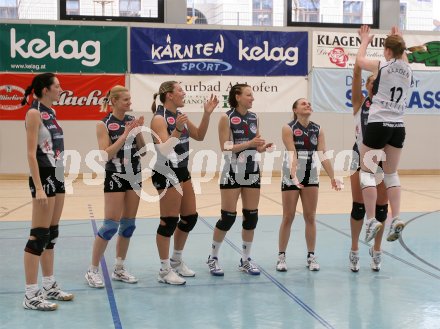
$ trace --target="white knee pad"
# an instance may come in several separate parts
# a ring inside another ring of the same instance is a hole
[[[375,174],[361,170],[360,171],[360,184],[362,189],[370,187],[375,187],[376,185],[376,183]]]
[[[388,174],[384,174],[384,184],[386,188],[396,187],[400,187],[400,180],[397,172],[393,172],[395,173]]]

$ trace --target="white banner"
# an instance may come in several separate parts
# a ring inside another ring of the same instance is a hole
[[[313,32],[312,59],[312,67],[335,68],[353,68],[356,56],[360,43],[360,39],[357,33],[333,32]],[[405,42],[408,49],[407,55],[410,63],[413,70],[424,70],[435,71],[440,70],[440,38],[438,33],[431,35],[404,35]],[[373,39],[367,50],[367,58],[380,60],[384,60],[383,51],[383,45],[387,35],[383,34],[376,34]]]
[[[157,92],[161,83],[167,81],[178,81],[186,93],[184,112],[203,112],[203,102],[212,94],[217,95],[220,100],[219,106],[220,110],[225,110],[229,108],[227,101],[228,95],[232,86],[237,83],[246,83],[252,87],[255,100],[254,101],[252,111],[259,113],[264,112],[291,112],[291,106],[296,99],[303,97],[308,98],[308,86],[306,78],[302,77],[248,77],[226,76],[186,76],[164,75],[152,75],[130,74],[130,89],[132,97],[132,109],[139,112],[150,111],[151,104],[153,100],[153,94]],[[156,104],[160,104],[159,97]]]
[[[337,69],[315,68],[312,72],[312,103],[315,112],[333,112],[352,113],[351,99],[352,69]],[[407,114],[440,114],[440,86],[438,82],[440,79],[440,72],[414,71],[414,84],[407,101]],[[363,77],[363,86],[365,86],[365,81],[368,76],[368,72],[364,72]],[[365,89],[364,93],[367,93]]]

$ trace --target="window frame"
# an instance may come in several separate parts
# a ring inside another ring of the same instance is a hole
[[[292,0],[287,0],[287,19],[286,26],[290,26],[313,27],[323,27],[346,28],[358,28],[365,23],[360,24],[356,23],[337,23],[315,22],[296,22],[292,21]],[[379,28],[380,3],[379,0],[372,0],[372,24],[369,24],[370,27],[375,29]]]
[[[93,21],[106,21],[129,22],[141,22],[160,23],[164,23],[164,0],[157,0],[158,8],[158,17],[147,17],[125,16],[105,16],[83,15],[71,15],[67,14],[67,10],[66,5],[67,0],[59,0],[60,7],[59,8],[60,20],[70,20]],[[119,7],[118,10],[119,13]]]

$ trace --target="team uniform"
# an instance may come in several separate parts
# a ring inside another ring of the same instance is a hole
[[[256,158],[257,151],[256,148],[249,148],[236,153],[230,152],[224,155],[225,162],[220,179],[220,189],[233,189],[242,187],[253,188],[260,188],[260,171],[258,162]],[[232,109],[226,112],[228,119],[230,130],[230,139],[234,145],[244,143],[250,141],[256,137],[258,129],[258,120],[256,114],[249,110],[243,117],[236,109]]]
[[[351,165],[351,170],[356,171],[360,170],[360,145],[362,144],[368,122],[369,112],[372,103],[371,99],[367,96],[364,100],[358,112],[354,115],[355,131],[355,142],[353,146],[353,152],[357,154],[357,156],[354,156]]]
[[[189,140],[190,136],[188,128],[185,126],[179,137],[179,142],[168,155],[164,156],[156,146],[157,156],[157,160],[153,169],[152,181],[154,186],[157,190],[162,190],[192,179],[188,170],[189,148]],[[154,115],[163,117],[167,127],[169,137],[176,128],[176,118],[182,112],[178,110],[174,113],[159,105]],[[153,135],[153,139],[155,146],[159,144]]]
[[[36,155],[42,186],[48,198],[56,195],[56,193],[65,193],[64,180],[64,171],[62,155],[64,148],[64,140],[63,131],[57,122],[55,112],[53,109],[47,107],[40,102],[35,100],[29,110],[36,109],[40,112],[41,122],[39,129]],[[32,197],[35,198],[36,194],[36,188],[32,177],[30,175],[29,180],[29,185]]]
[[[413,80],[412,71],[408,64],[404,61],[400,59],[393,59],[386,62],[380,62],[378,74],[373,85],[373,96],[368,118],[368,123],[363,139],[363,143],[367,146],[373,149],[383,149],[387,144],[397,148],[402,148],[405,137],[405,130],[403,121],[403,117],[406,106],[407,96]]]
[[[129,145],[125,144],[115,155],[113,158],[108,160],[105,166],[106,174],[104,184],[104,192],[124,192],[128,190],[137,190],[141,189],[142,185],[140,157],[135,138],[133,138],[133,142]],[[123,120],[119,120],[110,112],[102,121],[105,125],[112,144],[116,142],[125,130],[125,125],[129,122],[135,119],[133,116],[127,115],[124,116]]]
[[[297,178],[304,187],[315,186],[319,186],[319,177],[318,168],[314,155],[317,150],[319,133],[320,133],[320,126],[314,122],[310,121],[307,127],[303,127],[296,119],[287,124],[291,128],[293,135],[293,141],[295,145],[298,160],[297,165]],[[294,183],[290,174],[290,161],[288,152],[286,151],[283,162],[282,172],[283,173],[281,191],[295,190],[299,189]]]

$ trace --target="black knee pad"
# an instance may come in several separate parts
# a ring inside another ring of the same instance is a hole
[[[218,230],[226,231],[226,232],[230,230],[234,223],[236,218],[237,212],[230,212],[222,210],[221,211],[221,219],[218,220],[216,224],[216,228],[220,229]]]
[[[36,238],[35,240],[31,240],[29,239],[27,243],[24,251],[35,255],[40,256],[46,247],[49,242],[50,236],[50,232],[49,228],[45,228],[37,227],[39,228],[34,228],[30,230],[30,236],[32,236]]]
[[[352,205],[351,217],[355,220],[363,220],[365,216],[366,211],[365,209],[365,205],[362,203],[353,202]]]
[[[179,219],[179,217],[160,217],[161,221],[165,222],[165,225],[159,224],[159,226],[156,233],[165,237],[171,237],[173,234],[177,226],[177,223]]]
[[[243,215],[243,221],[242,225],[243,229],[248,230],[253,230],[256,228],[258,220],[258,209],[252,210],[243,209],[242,211]]]
[[[376,218],[379,222],[383,222],[387,219],[388,209],[388,204],[384,204],[386,205],[376,205],[376,209],[375,214]]]
[[[50,226],[49,229],[49,241],[46,247],[46,249],[53,249],[59,235],[59,225],[54,225],[56,226]]]
[[[178,224],[178,227],[181,231],[189,233],[195,226],[198,218],[198,213],[196,213],[191,215],[185,216],[180,216],[180,220]]]

